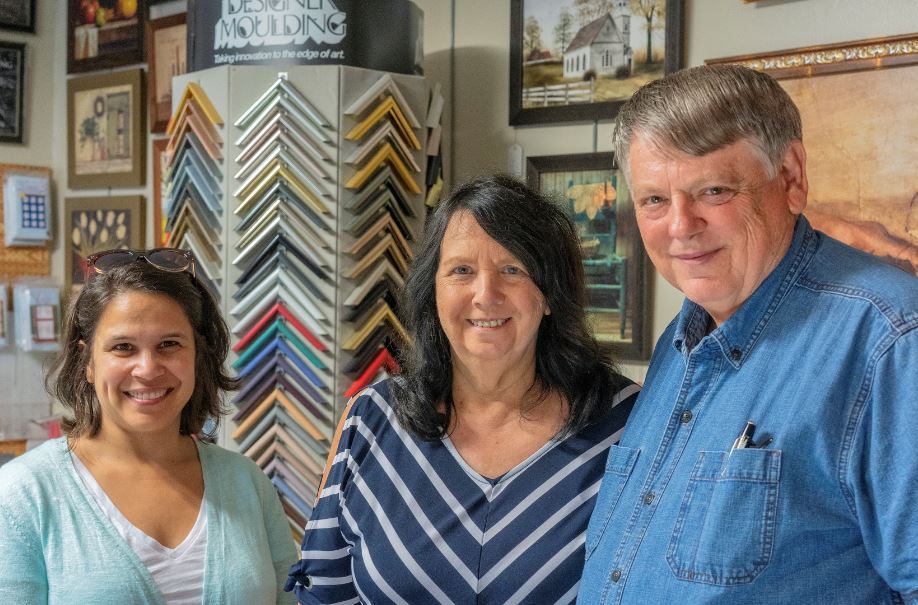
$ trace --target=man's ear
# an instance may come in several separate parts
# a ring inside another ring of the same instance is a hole
[[[807,205],[808,183],[806,172],[806,152],[801,140],[795,139],[789,145],[785,152],[780,170],[780,175],[783,180],[784,190],[790,212],[795,215],[801,214]]]

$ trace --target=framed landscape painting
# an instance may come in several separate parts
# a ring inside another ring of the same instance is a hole
[[[918,90],[918,34],[905,35],[710,60],[708,64],[737,63],[768,73],[778,79],[800,110],[803,128],[803,142],[807,152],[808,204],[804,214],[815,228],[850,245],[875,255],[918,277],[918,132],[913,91]]]
[[[622,172],[614,166],[613,153],[588,153],[570,155],[530,157],[527,163],[527,179],[530,186],[556,199],[567,212],[577,228],[581,244],[587,293],[588,317],[597,340],[612,349],[617,358],[625,360],[647,361],[651,351],[650,264],[638,232],[633,205]]]
[[[613,120],[619,108],[641,85],[678,69],[682,62],[682,17],[684,0],[511,0],[510,110],[509,121],[511,125],[519,125],[574,121]]]
[[[143,96],[143,70],[138,69],[107,74],[87,76],[68,80],[68,186],[74,188],[142,186],[146,171],[144,161],[145,140]]]

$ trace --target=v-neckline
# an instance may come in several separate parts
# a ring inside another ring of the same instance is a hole
[[[566,439],[567,437],[559,439],[553,437],[534,452],[506,472],[494,478],[486,477],[474,469],[462,456],[447,434],[440,440],[454,460],[467,476],[475,482],[483,491],[490,501],[496,498],[512,481],[543,456]]]

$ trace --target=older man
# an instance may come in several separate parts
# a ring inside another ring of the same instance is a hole
[[[688,298],[657,344],[643,390],[619,446],[612,449],[586,538],[586,562],[578,603],[918,603],[918,295],[918,279],[814,231],[802,215],[807,199],[807,179],[799,113],[788,96],[771,77],[740,67],[722,66],[687,69],[644,86],[622,109],[615,130],[615,150],[628,177],[644,244],[658,271]]]

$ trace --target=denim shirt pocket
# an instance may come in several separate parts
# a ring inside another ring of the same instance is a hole
[[[638,457],[640,450],[613,444],[610,449],[604,474],[594,508],[587,527],[585,543],[586,559],[589,559],[598,544]]]
[[[782,454],[780,450],[749,448],[725,452],[701,451],[695,464],[676,520],[666,559],[674,575],[679,579],[722,586],[745,584],[753,581],[767,566],[771,558],[776,527],[776,515]]]

